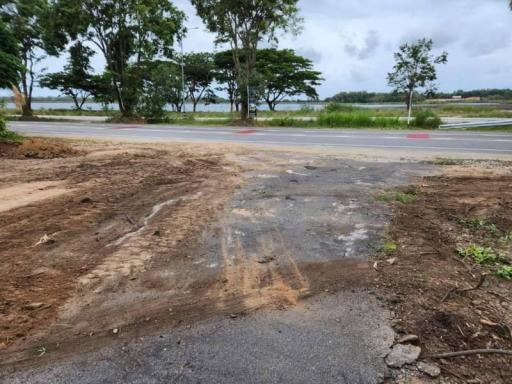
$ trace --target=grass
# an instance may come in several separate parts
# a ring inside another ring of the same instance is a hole
[[[475,106],[453,105],[447,105],[440,108],[439,111],[443,116],[457,116],[479,118],[512,118],[512,110],[499,109],[493,106],[492,107],[486,106]]]
[[[495,253],[493,249],[479,246],[473,244],[466,248],[462,248],[458,249],[459,255],[464,258],[470,258],[474,260],[477,264],[484,265],[495,264],[499,262],[502,258]]]
[[[512,266],[508,265],[501,265],[496,272],[496,274],[497,276],[508,280],[512,280]]]
[[[414,203],[417,199],[418,198],[416,193],[410,192],[395,192],[391,193],[383,193],[377,196],[377,200],[388,203],[395,202],[406,205],[406,204],[410,204]]]
[[[500,232],[496,225],[489,222],[484,218],[480,218],[476,217],[478,218],[462,219],[459,220],[462,225],[470,229],[477,230],[482,230],[487,232],[493,236],[498,236]]]

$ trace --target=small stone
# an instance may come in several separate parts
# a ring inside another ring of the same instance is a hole
[[[411,343],[419,341],[419,337],[416,335],[411,334],[400,337],[397,341],[397,343],[400,344]]]
[[[236,314],[230,314],[230,318],[235,319],[238,317]]]
[[[419,357],[421,353],[421,348],[411,345],[396,344],[398,345],[393,346],[392,351],[387,355],[386,359],[386,363],[389,367],[396,368],[400,368],[407,364],[411,364],[415,362]]]
[[[36,302],[32,302],[34,303],[30,303],[26,305],[25,304],[25,309],[30,310],[35,310],[40,308],[43,307],[44,303]]]
[[[388,262],[391,266],[392,265],[396,264],[397,260],[397,258],[391,258],[387,260],[387,264]]]
[[[424,362],[419,362],[417,365],[418,370],[423,373],[424,373],[433,378],[439,377],[441,373],[441,369],[437,366],[436,365],[428,364]]]
[[[119,329],[116,328],[112,330],[113,334],[118,334],[119,333]]]

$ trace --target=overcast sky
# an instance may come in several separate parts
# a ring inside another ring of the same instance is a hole
[[[447,91],[482,88],[512,88],[512,13],[508,8],[508,0],[301,0],[299,4],[304,22],[303,32],[298,37],[282,36],[279,43],[279,48],[291,48],[314,61],[316,69],[322,72],[325,80],[319,91],[321,97],[331,96],[339,91],[354,91],[358,90],[387,91],[386,76],[393,66],[393,53],[402,42],[414,40],[423,37],[433,37],[437,53],[446,50],[449,54],[449,63],[439,70],[439,89]],[[175,4],[188,14],[187,26],[199,30],[191,30],[185,41],[185,51],[214,51],[213,36],[207,32],[188,0],[174,0]],[[62,58],[48,60],[45,64],[51,72],[60,69],[66,59]],[[93,63],[98,72],[103,68],[103,61],[98,54]],[[35,93],[39,96],[56,94],[48,90],[37,89]]]

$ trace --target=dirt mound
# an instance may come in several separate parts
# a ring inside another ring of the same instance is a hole
[[[485,349],[512,349],[512,282],[505,277],[499,277],[500,268],[506,268],[512,261],[511,253],[512,243],[510,235],[512,230],[512,176],[472,176],[452,177],[444,176],[424,178],[414,203],[396,205],[396,214],[391,230],[392,243],[396,249],[393,255],[387,254],[385,258],[396,257],[396,262],[392,265],[386,262],[379,263],[380,276],[378,284],[384,291],[396,314],[395,326],[398,332],[419,335],[424,360],[438,353]],[[432,359],[433,363],[439,364],[446,375],[452,376],[455,382],[512,383],[512,367],[510,356],[500,355],[472,355],[462,358],[444,359]]]
[[[48,159],[70,157],[81,155],[81,152],[73,148],[63,141],[55,139],[28,139],[20,143],[0,143],[0,158],[19,159]]]

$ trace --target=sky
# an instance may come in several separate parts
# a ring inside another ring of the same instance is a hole
[[[393,54],[401,43],[413,41],[425,37],[434,39],[434,53],[449,52],[448,64],[439,68],[438,88],[443,91],[454,91],[460,89],[497,88],[512,88],[512,14],[508,7],[509,0],[299,0],[300,16],[304,19],[302,33],[298,36],[280,35],[278,48],[291,48],[313,61],[316,69],[321,71],[325,80],[318,90],[321,98],[329,97],[340,91],[389,91],[386,81],[386,76],[393,66]],[[207,32],[202,22],[197,16],[189,0],[174,0],[175,4],[187,14],[188,35],[184,42],[185,51],[213,51],[223,49],[214,45],[214,36]],[[62,68],[66,57],[47,59],[42,65],[52,72]],[[104,65],[101,55],[96,55],[92,62],[97,71],[101,71]],[[38,88],[34,91],[36,96],[56,95],[56,92]]]

